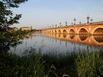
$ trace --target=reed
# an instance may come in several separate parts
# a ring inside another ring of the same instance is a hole
[[[94,51],[96,52],[91,52],[84,54],[79,54],[76,59],[75,62],[76,60],[76,67],[78,75],[78,77],[102,77],[103,75],[103,60],[102,62],[103,58],[103,52],[99,51]]]
[[[40,55],[38,54],[33,53],[35,54],[26,55],[21,57],[14,54],[0,54],[0,77],[47,77],[47,76],[44,71],[44,61]]]

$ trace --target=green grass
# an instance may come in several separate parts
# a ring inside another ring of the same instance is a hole
[[[84,54],[79,54],[77,57],[75,61],[76,61],[76,66],[78,67],[76,67],[78,75],[78,77],[103,77],[103,52],[99,52],[95,51],[97,52],[92,52]]]
[[[21,57],[14,54],[3,54],[1,55],[0,53],[0,77],[46,77],[47,76],[44,71],[44,65],[45,61],[43,61],[42,56],[41,58],[40,54],[38,54],[32,53],[34,54],[23,56]]]
[[[14,54],[9,53],[1,54],[0,55],[0,76],[5,77],[63,77],[61,76],[65,73],[69,75],[71,77],[102,77],[103,75],[103,52],[99,51],[83,53],[74,54],[70,55],[57,57],[55,56],[41,55],[39,52],[38,54],[32,52],[34,52],[36,51],[31,51],[32,53],[31,53],[27,55],[22,56],[18,56]],[[52,64],[55,68],[51,68]]]

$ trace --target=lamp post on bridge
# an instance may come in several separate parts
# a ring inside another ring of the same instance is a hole
[[[74,18],[73,21],[74,21],[74,25],[76,25],[76,18]]]
[[[65,21],[65,26],[67,26],[67,21]]]
[[[87,16],[87,24],[89,24],[90,18],[91,17]]]
[[[57,24],[55,24],[55,28],[57,28]]]
[[[54,25],[52,23],[52,28],[54,28]]]
[[[90,19],[91,25],[93,23],[93,19]]]
[[[73,25],[73,22],[71,22],[71,25]]]
[[[81,21],[79,23],[81,26]]]
[[[61,22],[59,23],[60,27],[62,26]]]

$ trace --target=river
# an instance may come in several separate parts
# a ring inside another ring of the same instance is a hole
[[[92,36],[80,35],[82,36],[77,35],[73,36],[71,35],[55,34],[57,35],[53,34],[45,34],[47,35],[41,34],[34,34],[30,36],[29,37],[22,40],[21,39],[22,43],[22,44],[17,45],[16,47],[12,47],[10,48],[10,52],[17,53],[15,54],[21,55],[25,52],[24,51],[32,49],[34,49],[35,52],[36,50],[38,54],[38,51],[40,51],[39,53],[51,55],[60,55],[58,54],[64,55],[69,54],[73,52],[77,52],[76,53],[81,51],[82,52],[91,51],[98,50],[102,50],[103,48],[103,36]]]

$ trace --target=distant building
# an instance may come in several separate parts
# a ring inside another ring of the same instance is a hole
[[[21,27],[20,30],[23,31],[32,31],[32,27]]]

